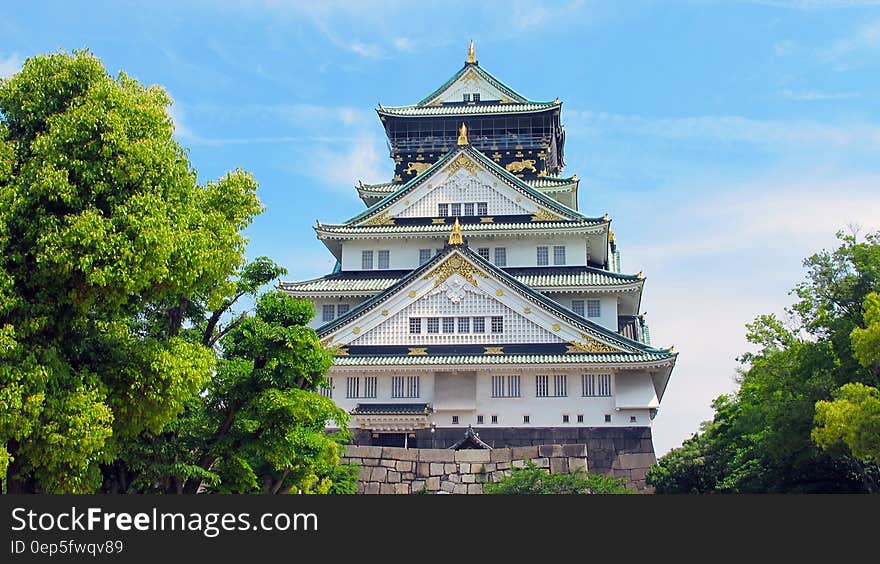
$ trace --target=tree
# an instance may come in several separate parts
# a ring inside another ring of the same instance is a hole
[[[605,475],[588,473],[582,470],[573,471],[568,473],[551,473],[546,469],[539,468],[530,460],[525,467],[512,469],[509,474],[496,482],[483,484],[483,492],[489,494],[629,494],[634,492],[625,487],[626,480],[622,478],[613,478]]]
[[[840,449],[823,449],[811,438],[818,405],[833,398],[840,388],[854,382],[876,385],[877,373],[862,366],[853,354],[849,335],[866,324],[862,304],[866,296],[880,285],[880,236],[871,233],[861,242],[854,236],[839,235],[842,244],[832,252],[823,251],[805,260],[808,276],[793,290],[799,299],[790,309],[791,323],[786,323],[773,316],[761,316],[748,326],[748,339],[758,350],[742,355],[737,394],[716,399],[714,420],[704,424],[699,433],[663,457],[648,473],[648,482],[660,493],[867,491],[876,491],[880,469]]]

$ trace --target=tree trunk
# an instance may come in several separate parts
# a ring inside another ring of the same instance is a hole
[[[30,493],[27,489],[27,482],[20,477],[21,466],[20,460],[18,455],[19,445],[18,441],[10,440],[6,446],[8,451],[13,460],[9,463],[6,474],[6,494],[19,494]]]

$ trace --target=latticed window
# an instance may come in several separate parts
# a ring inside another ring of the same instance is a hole
[[[470,317],[459,317],[458,320],[458,333],[470,333]]]
[[[389,269],[390,259],[390,251],[386,250],[379,250],[378,253],[378,269]]]
[[[502,247],[494,248],[495,254],[495,266],[507,266],[506,255],[506,248]]]
[[[332,321],[335,317],[335,304],[326,304],[322,306],[322,321],[327,322]]]
[[[461,216],[461,204],[459,203],[454,203],[450,204],[450,212],[451,216],[456,217]]]
[[[491,333],[503,333],[503,317],[499,316],[493,316],[491,319]]]
[[[598,376],[598,395],[602,396],[611,397],[611,374],[603,374]]]
[[[327,380],[327,384],[320,387],[320,394],[326,397],[331,398],[333,397],[333,377],[329,377]]]
[[[474,214],[474,203],[464,203],[463,207],[464,205],[463,215],[468,216],[473,216]]]
[[[421,334],[421,318],[415,317],[409,318],[409,328],[410,334]]]
[[[426,263],[431,260],[432,254],[432,249],[419,249],[419,264],[421,265]]]
[[[488,248],[478,248],[477,251],[478,255],[482,258],[486,260],[490,260],[490,249]]]
[[[377,377],[373,376],[371,377],[364,377],[364,398],[377,398]]]
[[[346,398],[356,398],[360,397],[360,377],[347,377]]]
[[[444,203],[440,203],[442,204],[438,204],[438,216],[441,217],[445,217],[449,215],[449,208],[448,204]]]
[[[492,398],[498,398],[505,397],[505,376],[492,376]]]
[[[373,270],[373,250],[366,250],[362,252],[362,270]]]
[[[567,397],[567,382],[568,378],[567,375],[554,375],[554,397]]]
[[[418,398],[420,390],[419,389],[419,376],[394,376],[392,379],[392,398]]]
[[[566,263],[565,246],[553,246],[554,261],[554,265],[565,265]]]
[[[580,316],[584,316],[585,312],[585,304],[584,300],[572,300],[572,311]]]
[[[597,375],[591,374],[589,375],[582,375],[582,396],[587,397],[611,397],[611,374],[603,374]]]
[[[587,300],[587,316],[593,318],[600,317],[601,312],[600,307],[600,300],[596,299]]]
[[[485,318],[481,317],[473,317],[473,333],[485,333]]]
[[[443,333],[455,333],[455,318],[451,317],[443,317],[442,323]]]
[[[486,216],[488,213],[488,206],[487,202],[477,202],[477,215]]]
[[[337,315],[340,317],[346,314],[350,309],[350,305],[348,304],[339,304],[337,307]]]
[[[537,246],[537,266],[545,266],[549,264],[549,260],[548,247],[544,246]]]
[[[507,397],[520,397],[520,383],[521,377],[518,375],[507,376]]]
[[[439,318],[433,317],[427,319],[427,333],[431,334],[439,333]]]
[[[549,397],[549,376],[545,375],[537,375],[536,378],[536,397]]]

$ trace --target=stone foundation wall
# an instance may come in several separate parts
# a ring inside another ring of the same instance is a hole
[[[367,446],[347,445],[343,462],[360,466],[358,493],[373,494],[445,493],[460,494],[481,494],[484,483],[497,481],[513,468],[525,467],[528,461],[553,473],[580,470],[595,472],[590,466],[589,452],[586,444],[557,444],[475,450],[461,450]],[[617,477],[625,477],[631,489],[645,491],[644,472],[657,460],[643,454],[621,454],[610,465],[608,473]]]

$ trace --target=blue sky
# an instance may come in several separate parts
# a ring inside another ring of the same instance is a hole
[[[316,219],[336,223],[364,209],[354,190],[355,183],[390,180],[392,170],[375,106],[412,104],[441,84],[463,64],[469,39],[475,39],[479,64],[531,99],[562,99],[566,134],[566,173],[581,177],[580,208],[591,215],[611,214],[626,272],[644,271],[648,279],[644,301],[656,346],[674,345],[681,355],[654,427],[658,455],[681,443],[711,414],[710,400],[734,389],[735,357],[747,349],[743,325],[762,312],[782,312],[792,299],[787,291],[802,278],[801,258],[834,244],[834,232],[857,224],[863,232],[880,227],[880,2],[834,0],[558,2],[513,1],[367,2],[241,0],[236,2],[29,2],[0,19],[0,76],[9,76],[29,56],[59,49],[90,48],[113,73],[122,70],[148,84],[162,84],[173,97],[177,135],[204,181],[241,166],[255,174],[266,210],[248,230],[250,256],[269,255],[289,269],[291,280],[325,274],[334,263],[311,229]]]

